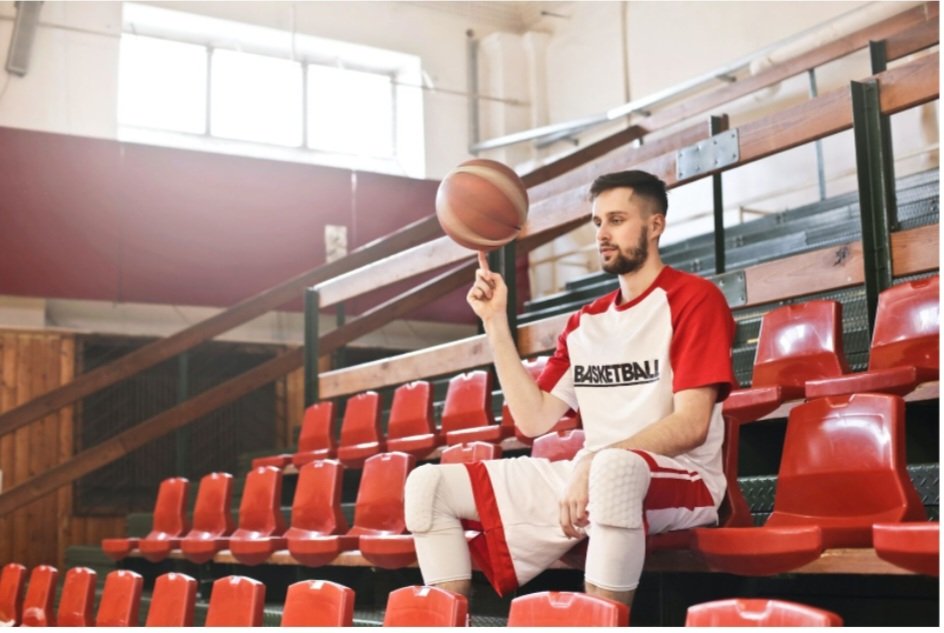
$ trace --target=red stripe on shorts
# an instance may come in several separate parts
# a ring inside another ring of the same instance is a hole
[[[506,539],[493,488],[485,464],[481,462],[470,463],[465,465],[469,475],[476,507],[482,525],[482,533],[469,543],[471,556],[500,597],[519,588],[511,556]]]
[[[702,507],[714,506],[714,502],[707,487],[697,472],[684,470],[661,467],[650,454],[644,451],[631,450],[645,460],[650,470],[651,478],[647,494],[644,503],[644,510],[655,510],[673,508],[686,508],[691,510]],[[669,474],[677,474],[700,477],[697,479],[688,479],[664,476]]]

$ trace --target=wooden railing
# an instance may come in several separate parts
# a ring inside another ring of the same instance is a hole
[[[1,435],[209,339],[298,297],[303,288],[319,283],[322,308],[427,271],[453,264],[459,265],[406,294],[373,309],[319,339],[319,353],[327,353],[467,282],[474,264],[472,253],[443,238],[428,240],[441,232],[432,216],[351,254],[346,258],[310,271],[245,301],[208,320],[138,350],[0,416]],[[529,221],[519,240],[519,253],[528,251],[581,224],[590,210],[584,193],[588,173],[633,167],[652,171],[674,186],[690,181],[675,179],[675,151],[709,136],[706,125],[694,126],[636,149],[622,146],[659,125],[671,125],[863,47],[872,39],[888,39],[888,56],[897,58],[926,48],[937,41],[937,3],[927,3],[742,81],[652,115],[645,128],[632,127],[525,177],[533,202]],[[301,366],[303,352],[295,348],[122,433],[0,494],[0,516],[129,453],[138,447],[187,424]],[[742,164],[852,127],[848,91],[837,91],[740,127]],[[490,359],[480,336],[383,361],[323,374],[319,380],[322,398],[405,381],[405,376],[430,376],[488,363]],[[889,114],[933,100],[938,97],[938,57],[936,53],[875,76],[881,85],[881,111]],[[559,319],[555,318],[519,327],[519,343],[524,354],[550,349],[560,329]],[[770,272],[762,266],[748,270],[750,300],[758,300]],[[897,251],[899,260],[908,262],[901,270],[937,268],[936,246],[933,261]],[[895,240],[918,240],[936,245],[936,234],[908,232],[897,235]],[[808,265],[797,260],[794,265],[801,271]],[[851,272],[843,285],[856,283]],[[814,275],[821,278],[826,267],[820,267]]]

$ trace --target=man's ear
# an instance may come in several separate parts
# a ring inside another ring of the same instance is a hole
[[[658,238],[665,232],[666,220],[665,214],[657,213],[652,213],[650,216],[650,238]]]

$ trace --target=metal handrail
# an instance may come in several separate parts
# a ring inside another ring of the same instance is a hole
[[[553,137],[561,138],[570,134],[577,133],[626,117],[634,113],[648,115],[650,108],[664,103],[718,80],[732,81],[734,74],[748,67],[754,60],[762,58],[779,49],[794,43],[854,14],[864,11],[877,4],[872,2],[866,5],[841,14],[821,23],[787,37],[728,64],[666,89],[610,109],[600,114],[583,117],[560,123],[547,125],[498,137],[472,144],[469,149],[470,153],[477,154],[483,151],[495,149],[528,141]]]

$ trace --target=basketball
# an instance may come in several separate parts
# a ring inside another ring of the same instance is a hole
[[[526,221],[528,206],[527,190],[519,177],[511,168],[497,161],[486,159],[474,159],[462,163],[446,175],[438,189],[435,202],[437,217],[445,233],[458,244],[470,249],[482,251],[493,250],[515,239]]]

